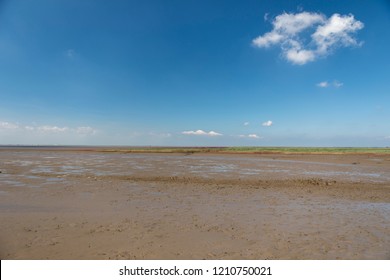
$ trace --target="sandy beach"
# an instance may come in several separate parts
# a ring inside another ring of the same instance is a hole
[[[260,154],[256,155],[199,153],[195,154],[178,153],[162,154],[124,153],[46,149],[4,149],[0,150],[0,259],[7,259],[376,259],[390,259],[390,155],[367,154],[315,155]]]

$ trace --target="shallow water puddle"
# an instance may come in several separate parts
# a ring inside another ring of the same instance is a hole
[[[315,176],[323,179],[346,180],[376,182],[390,182],[390,174],[384,165],[379,164],[371,165],[308,161],[288,159],[281,159],[258,157],[250,157],[207,155],[202,156],[139,154],[111,154],[75,153],[48,152],[38,154],[31,151],[22,153],[10,152],[2,154],[4,161],[0,169],[12,169],[15,176],[23,174],[26,180],[34,181],[53,182],[63,180],[42,178],[46,176],[55,177],[59,175],[96,176],[116,176],[147,175],[152,172],[159,176],[186,176],[186,174],[194,174],[195,176],[208,177],[222,176],[226,178],[235,178],[240,175],[250,178],[268,178],[283,179]],[[6,179],[22,184],[19,179],[9,177]],[[381,161],[381,159],[369,159],[373,161]]]

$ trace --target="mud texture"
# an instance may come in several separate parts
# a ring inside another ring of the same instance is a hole
[[[143,154],[105,153],[98,151],[67,151],[30,149],[4,149],[0,150],[0,259],[390,259],[390,155],[288,155],[278,154],[256,155],[171,154]]]

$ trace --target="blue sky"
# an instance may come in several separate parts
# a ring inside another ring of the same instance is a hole
[[[207,146],[390,146],[390,25],[390,2],[357,0],[301,1],[250,0],[238,1],[197,0],[192,1],[170,0],[105,1],[101,0],[36,0],[12,1],[2,0],[0,4],[0,144],[152,145]]]

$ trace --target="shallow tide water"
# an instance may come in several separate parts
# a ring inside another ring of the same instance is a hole
[[[206,178],[210,178],[277,179],[304,178],[318,178],[328,180],[345,180],[359,182],[363,181],[383,183],[390,182],[390,173],[387,166],[368,164],[322,162],[256,157],[237,157],[206,155],[198,156],[146,154],[89,153],[61,152],[42,152],[38,153],[33,151],[21,152],[4,152],[0,152],[0,185],[6,185],[23,186],[30,185],[38,186],[43,183],[57,182],[62,183],[66,182],[66,177],[75,175],[84,176],[140,176],[154,174],[162,176],[196,176]],[[370,159],[379,162],[383,159]]]
[[[386,259],[390,258],[390,199],[388,191],[390,185],[389,158],[370,156],[314,156],[248,155],[178,154],[138,154],[62,151],[12,151],[0,150],[0,216],[2,223],[0,230],[0,258],[5,259],[124,259]]]

